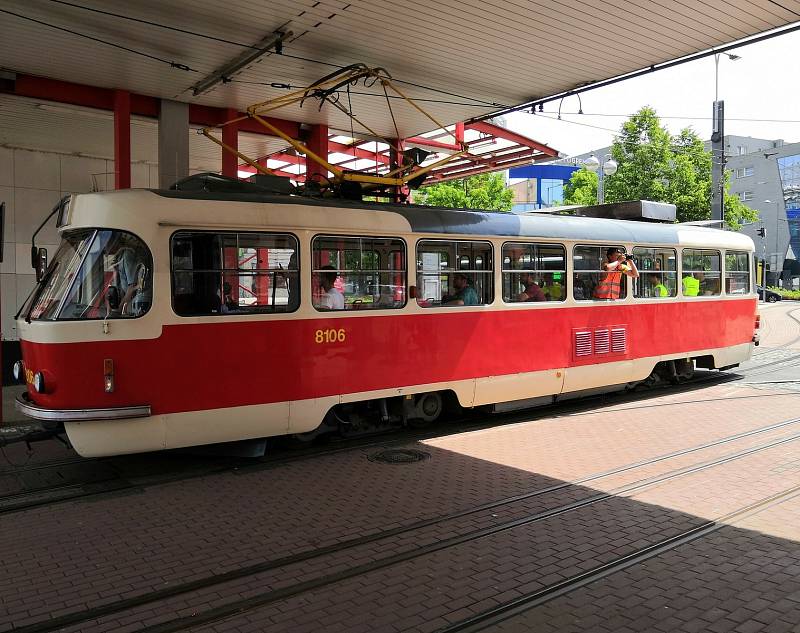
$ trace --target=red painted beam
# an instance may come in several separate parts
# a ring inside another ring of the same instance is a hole
[[[17,74],[10,93],[14,95],[80,106],[114,111],[114,90],[22,74]],[[159,112],[159,99],[131,93],[131,113],[136,115],[157,117]]]
[[[508,168],[532,163],[552,158],[551,156],[541,153],[537,153],[524,158],[519,158],[515,160],[497,161],[481,165],[461,165],[455,168],[434,172],[429,179],[431,182],[442,182],[488,172],[501,171]]]
[[[0,91],[18,96],[39,99],[53,102],[113,111],[114,107],[114,90],[18,73],[14,82],[4,82],[0,87]],[[225,109],[200,105],[190,104],[189,109],[190,124],[207,127],[218,125],[226,120]],[[160,99],[153,97],[131,93],[131,115],[158,117],[160,105]],[[299,138],[299,123],[292,121],[263,117],[282,131],[293,138]],[[254,120],[247,120],[239,123],[239,131],[269,135],[266,129]],[[11,88],[4,87],[11,83]],[[242,112],[235,116],[243,116]]]
[[[114,93],[114,151],[115,189],[127,189],[131,187],[131,96],[129,92],[117,89]]]
[[[356,146],[329,141],[328,146],[330,152],[334,152],[353,155],[355,148],[355,158],[364,159],[375,161],[376,157],[376,153]],[[389,164],[390,160],[388,156],[378,153],[378,161],[384,164]]]
[[[293,180],[301,182],[305,180],[305,174],[296,174],[289,172],[284,171],[278,168],[270,168],[271,171],[276,175],[292,179]],[[246,172],[250,174],[256,174],[256,169],[248,164],[238,166],[238,170],[242,172]]]
[[[292,164],[304,164],[306,159],[302,156],[299,156],[282,152],[276,152],[265,157],[265,159],[271,159]]]
[[[474,130],[500,138],[514,142],[520,145],[534,149],[553,157],[558,156],[558,151],[548,146],[534,140],[501,127],[482,121],[466,123],[464,128]]]
[[[245,113],[236,112],[235,117],[228,117],[225,109],[202,105],[190,104],[189,109],[189,115],[190,123],[207,127],[217,126],[231,118],[245,116]],[[292,138],[299,138],[299,124],[295,122],[267,117],[263,118]],[[239,131],[261,134],[270,135],[267,129],[254,120],[250,119],[238,122]]]
[[[444,149],[457,152],[462,150],[461,146],[450,143],[439,141],[423,137],[417,136],[404,139],[404,143],[409,143],[417,145],[423,145],[428,147]]]

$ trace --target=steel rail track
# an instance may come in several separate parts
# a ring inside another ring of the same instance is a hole
[[[683,468],[671,473],[663,474],[627,485],[606,493],[602,493],[524,518],[510,521],[488,528],[481,529],[374,561],[358,565],[352,568],[276,590],[268,591],[254,597],[237,600],[206,611],[141,628],[139,633],[174,633],[188,628],[213,622],[316,589],[424,556],[435,552],[497,534],[511,529],[541,521],[599,503],[622,494],[626,494],[689,474],[719,465],[790,442],[800,440],[800,433],[699,465]]]
[[[436,633],[471,633],[484,630],[545,603],[616,573],[645,562],[653,558],[699,539],[710,535],[743,519],[800,496],[800,485],[797,485],[721,516],[657,543],[648,546],[539,590],[522,596],[449,626],[438,629]]]
[[[560,418],[583,415],[614,398],[614,405],[637,402],[651,398],[699,389],[709,385],[740,381],[740,376],[711,372],[678,385],[657,385],[641,391],[618,391],[522,410],[492,415],[489,421],[475,422],[472,412],[447,422],[448,426],[410,432],[406,428],[345,440],[340,446],[320,448],[316,446],[298,451],[286,451],[260,459],[255,463],[234,457],[234,463],[187,473],[154,474],[128,478],[122,476],[101,480],[91,480],[0,496],[0,516],[34,509],[44,506],[102,496],[145,490],[150,487],[232,472],[244,473],[268,470],[287,464],[365,449],[398,445],[527,421],[556,414]],[[648,407],[669,406],[682,402],[655,403]],[[103,458],[99,463],[114,465],[110,459]],[[703,401],[726,400],[730,398],[722,397]],[[78,458],[74,463],[79,463],[82,458]],[[49,468],[43,464],[41,469]]]
[[[244,567],[82,611],[67,614],[28,626],[13,629],[13,633],[43,633],[78,624],[202,589],[339,552],[463,517],[614,475],[792,425],[800,422],[800,417],[692,447],[591,475],[571,482],[566,482],[498,500],[449,514],[420,521],[413,524],[379,532],[321,548]],[[765,450],[800,439],[800,432],[712,460],[678,469],[621,486],[611,491],[598,494],[526,517],[512,520],[367,563],[327,576],[320,577],[281,589],[268,592],[254,598],[234,602],[188,618],[180,618],[143,629],[149,633],[165,633],[213,621],[301,593],[471,541],[569,512],[692,473],[723,464]]]

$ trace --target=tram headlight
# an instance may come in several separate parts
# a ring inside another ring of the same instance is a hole
[[[14,362],[12,372],[13,376],[16,381],[21,381],[24,376],[24,366],[21,360]]]
[[[44,393],[45,389],[45,383],[44,374],[41,372],[35,372],[33,379],[33,385],[35,390],[39,393]]]

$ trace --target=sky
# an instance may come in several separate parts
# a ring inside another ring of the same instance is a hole
[[[519,113],[506,115],[506,123],[509,128],[551,146],[568,156],[581,154],[610,145],[623,122],[643,106],[648,105],[655,109],[664,126],[674,134],[684,127],[691,127],[705,140],[710,139],[712,106],[715,96],[715,67],[714,56],[702,59],[583,93],[581,98],[584,115],[578,115],[578,96],[572,96],[562,101],[561,120],[557,120],[558,102],[547,103],[543,113],[534,115]],[[739,135],[796,142],[800,141],[800,82],[795,68],[800,61],[800,31],[728,51],[742,58],[733,62],[722,54],[719,61],[719,98],[725,102],[725,135]]]

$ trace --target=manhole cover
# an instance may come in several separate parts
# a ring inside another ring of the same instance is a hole
[[[430,458],[430,454],[423,451],[411,449],[387,449],[371,455],[368,457],[369,461],[393,464],[404,464],[422,461],[426,459]]]

